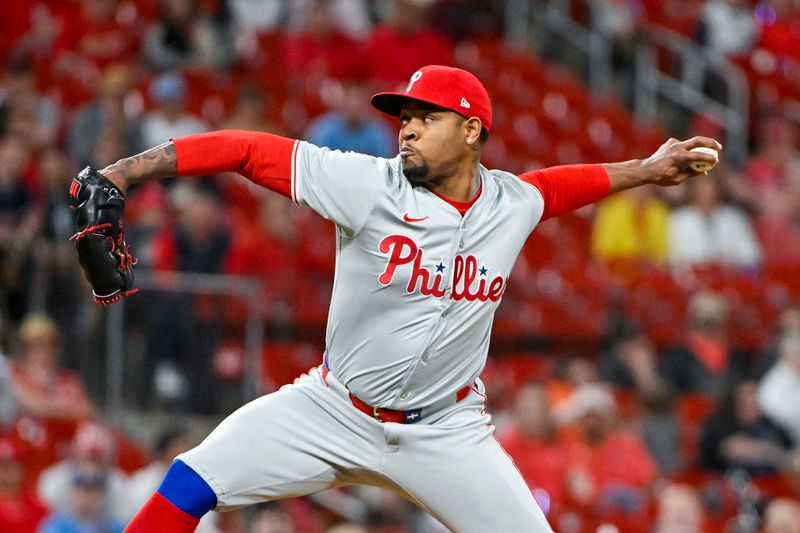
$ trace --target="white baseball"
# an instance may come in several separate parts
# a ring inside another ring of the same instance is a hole
[[[718,156],[718,151],[714,149],[705,147],[697,147],[690,150],[690,151],[695,152],[699,152],[709,154],[715,157],[715,162],[711,163],[706,161],[691,161],[688,166],[695,171],[699,173],[707,172],[713,168],[717,163],[719,159]]]

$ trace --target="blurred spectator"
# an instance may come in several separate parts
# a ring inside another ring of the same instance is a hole
[[[704,512],[702,503],[698,493],[692,486],[672,483],[666,486],[659,492],[656,522],[653,533],[703,533]]]
[[[0,434],[4,434],[7,427],[11,424],[15,417],[17,408],[12,381],[11,372],[11,366],[0,347]]]
[[[769,344],[763,352],[753,363],[751,372],[754,377],[760,379],[777,363],[780,358],[780,352],[782,343],[784,339],[790,336],[800,336],[800,303],[791,303],[781,310],[776,326]]]
[[[687,321],[683,337],[678,345],[665,351],[659,359],[659,372],[663,380],[673,391],[681,393],[699,393],[714,395],[721,393],[727,381],[741,373],[745,355],[730,345],[726,331],[729,310],[726,301],[719,295],[708,292],[700,292],[693,296],[688,304]]]
[[[797,148],[797,135],[795,126],[782,117],[774,116],[763,120],[757,127],[757,152],[747,163],[745,173],[754,191],[755,205],[759,212],[756,224],[764,252],[765,259],[768,264],[791,265],[800,261],[800,201],[800,153]]]
[[[141,268],[154,268],[159,255],[158,246],[158,239],[171,213],[167,198],[167,192],[161,184],[150,181],[128,191],[126,202],[126,212],[130,214],[130,225],[126,227],[126,237],[139,262]]]
[[[76,433],[71,446],[69,457],[43,471],[39,478],[37,489],[39,497],[50,506],[53,511],[70,515],[83,521],[89,521],[98,517],[97,513],[101,510],[118,521],[127,518],[128,494],[125,483],[126,479],[124,473],[114,466],[114,443],[112,434],[108,429],[96,423],[86,423]],[[62,514],[58,520],[68,520]]]
[[[364,58],[370,69],[370,77],[375,78],[384,85],[400,84],[406,82],[414,72],[423,66],[430,64],[449,65],[453,64],[453,52],[451,43],[436,29],[427,24],[428,9],[433,2],[429,0],[390,0],[389,5],[389,14],[386,21],[376,26],[367,40]],[[391,50],[403,51],[401,53],[386,53]]]
[[[50,98],[43,96],[38,92],[34,71],[29,62],[18,58],[6,60],[4,75],[0,88],[0,135],[12,134],[17,136],[30,146],[44,146],[54,142],[61,123],[61,114],[58,105]]]
[[[669,217],[668,205],[655,196],[651,187],[639,187],[606,199],[598,206],[593,224],[591,248],[594,255],[603,260],[642,260],[662,264],[667,258],[667,228]]]
[[[513,411],[513,425],[507,433],[501,436],[500,441],[503,447],[512,458],[540,506],[547,515],[560,512],[563,508],[567,494],[567,483],[566,474],[569,465],[567,451],[563,438],[557,434],[555,421],[549,405],[546,393],[541,385],[534,383],[527,383],[518,390]]]
[[[601,512],[620,511],[624,513],[635,514],[643,511],[648,499],[648,491],[657,478],[656,464],[639,436],[616,427],[617,413],[614,397],[603,387],[595,384],[581,386],[568,401],[563,412],[563,422],[575,424],[575,432],[569,433],[567,474],[570,496],[582,505],[589,505]]]
[[[752,48],[758,35],[757,25],[748,1],[744,0],[709,0],[704,5],[697,34],[697,40],[710,51],[720,56],[741,55],[748,53]]]
[[[635,62],[636,47],[644,17],[644,8],[641,0],[596,0],[585,3],[591,8],[592,27],[610,42],[612,66],[616,75],[614,80],[615,84],[614,91],[622,101],[629,105],[633,103],[634,83],[634,70],[632,66]]]
[[[368,99],[369,93],[365,84],[358,80],[344,80],[340,86],[338,97],[333,110],[318,117],[311,123],[305,135],[305,139],[318,146],[327,147],[333,150],[349,151],[387,158],[393,157],[399,151],[393,134],[384,121],[364,109],[364,104]]]
[[[42,233],[51,245],[66,244],[74,229],[73,215],[64,200],[65,192],[68,188],[72,177],[77,171],[75,165],[69,160],[64,152],[55,147],[49,147],[40,153],[38,157],[38,182],[40,190],[41,199],[45,205]]]
[[[12,375],[14,392],[20,413],[47,420],[61,420],[75,423],[88,418],[93,414],[93,407],[77,375],[60,367],[58,359],[60,340],[58,330],[53,322],[48,316],[41,314],[34,314],[27,317],[20,326],[19,331],[21,350],[12,363]]]
[[[643,330],[635,325],[628,325],[623,329],[610,348],[600,359],[599,370],[600,378],[605,382],[621,388],[638,390],[644,395],[655,394],[664,389],[664,385],[658,373],[656,362],[657,358],[653,345]]]
[[[125,100],[132,87],[132,72],[129,68],[116,64],[107,69],[101,82],[98,97],[78,110],[71,124],[68,139],[68,153],[79,165],[92,164],[99,168],[103,168],[95,157],[98,144],[105,135],[120,135],[123,140],[122,150],[127,154],[139,152],[146,147],[143,145],[141,119],[137,116],[128,116],[125,109]]]
[[[169,400],[200,413],[212,413],[219,407],[218,402],[221,392],[216,376],[210,371],[213,352],[220,336],[222,324],[222,311],[215,298],[209,295],[172,294],[159,296],[157,308],[149,314],[148,355],[151,359],[146,367],[150,369],[156,368],[156,375],[170,376],[166,388],[161,390],[162,395],[172,389]],[[204,273],[221,273],[230,245],[229,231],[222,224],[221,204],[214,193],[186,182],[175,184],[171,190],[173,202],[177,206],[178,222],[159,236],[154,244],[156,251],[154,266],[159,269]],[[188,391],[182,391],[182,383],[192,384]]]
[[[147,32],[143,48],[144,57],[155,68],[162,71],[185,69],[220,69],[229,66],[235,59],[234,39],[225,25],[203,14],[198,0],[159,0],[160,18]]]
[[[247,533],[297,533],[290,516],[284,509],[281,503],[276,501],[259,504],[255,507],[254,513],[248,524]]]
[[[303,268],[296,264],[306,262],[297,260],[301,253],[300,247],[299,212],[294,207],[290,199],[275,194],[268,194],[263,197],[257,225],[253,225],[250,220],[242,218],[234,227],[230,249],[226,257],[225,272],[230,274],[256,276],[261,280],[263,290],[260,306],[264,315],[273,326],[285,325],[291,321],[299,282],[304,275]]]
[[[143,145],[148,148],[167,142],[170,138],[208,131],[208,126],[199,119],[185,110],[185,101],[187,90],[186,82],[180,74],[174,73],[166,73],[160,75],[153,80],[149,88],[150,97],[157,107],[144,117],[142,128]]]
[[[95,466],[87,465],[81,465],[70,471],[69,484],[64,489],[68,504],[64,507],[57,510],[46,519],[40,526],[39,533],[122,533],[124,525],[121,521],[110,516],[105,506],[105,502],[109,488],[109,480],[106,471]]]
[[[92,63],[97,69],[103,69],[115,62],[128,61],[137,52],[141,19],[137,19],[135,8],[128,3],[117,0],[82,0],[79,23],[76,27],[70,29],[76,36],[76,42],[72,47],[73,51]]]
[[[576,390],[587,384],[598,383],[598,372],[596,362],[587,358],[571,356],[567,358],[559,360],[555,373],[555,378],[547,382],[546,389],[550,404],[553,408],[558,419],[561,415],[561,411]]]
[[[128,522],[139,510],[146,501],[159,487],[169,466],[177,455],[188,450],[191,446],[188,429],[181,426],[174,426],[168,428],[161,433],[157,439],[154,451],[155,456],[153,461],[148,465],[132,474],[125,483],[127,497],[125,503],[127,511],[124,521]],[[215,525],[218,515],[213,512],[204,515],[197,527],[196,532],[201,533],[214,533],[218,531]]]
[[[790,434],[794,443],[800,443],[800,334],[787,334],[779,341],[778,350],[779,360],[764,376],[759,386],[758,399],[760,407],[766,415],[779,424]]]
[[[615,62],[618,66],[629,65],[633,56],[635,43],[643,18],[643,6],[641,0],[599,0],[589,3],[592,10],[593,26],[613,42]]]
[[[85,102],[93,97],[102,77],[102,71],[112,63],[127,62],[138,55],[138,43],[141,32],[141,20],[137,20],[135,6],[116,0],[86,0],[81,2],[78,10],[71,14],[69,22],[61,22],[63,38],[61,47],[54,59],[50,72],[53,80],[47,80],[47,85],[52,85],[66,108],[72,108]]]
[[[0,304],[13,320],[19,320],[27,307],[28,287],[30,283],[32,246],[39,228],[40,218],[33,202],[32,192],[26,183],[24,174],[28,159],[28,147],[20,138],[13,136],[0,137],[0,273],[0,294],[2,298]]]
[[[437,0],[431,8],[430,18],[432,26],[443,32],[452,42],[458,42],[481,38],[494,39],[503,34],[504,24],[504,3],[491,0]]]
[[[302,79],[311,74],[320,74],[324,76],[339,77],[359,70],[363,58],[361,49],[354,40],[336,27],[333,15],[334,3],[329,0],[311,0],[308,13],[303,25],[295,31],[284,35],[281,46],[281,52],[284,72],[290,77]]]
[[[760,259],[760,250],[752,227],[745,213],[733,206],[723,203],[718,182],[713,177],[702,177],[691,181],[691,203],[674,211],[669,221],[669,254],[671,263],[677,266],[688,266],[707,263],[719,263],[735,267],[754,268],[758,266]]]
[[[29,28],[31,20],[31,10],[33,2],[16,2],[14,3],[6,2],[4,15],[0,20],[0,56],[5,57],[9,56],[13,46],[22,35],[24,35]]]
[[[777,426],[762,413],[757,400],[758,382],[746,380],[735,385],[722,400],[718,410],[702,426],[699,445],[701,466],[710,470],[725,471],[732,469],[743,469],[753,476],[775,474],[783,470],[787,463],[787,456],[792,447],[792,441],[788,434]]]
[[[172,202],[178,212],[179,218],[173,232],[163,234],[155,264],[155,268],[188,272],[216,273],[220,271],[229,245],[228,231],[222,224],[222,206],[214,191],[196,183],[183,182],[173,186],[170,192]]]
[[[778,498],[769,503],[764,512],[762,533],[800,533],[800,503],[796,500],[788,498]]]
[[[678,445],[679,439],[679,425],[673,409],[674,405],[672,392],[659,374],[657,353],[653,344],[641,328],[631,325],[624,329],[620,335],[601,359],[599,367],[600,376],[603,381],[620,388],[635,391],[640,405],[643,407],[640,418],[642,436],[657,464],[661,473],[666,474],[676,472],[682,465],[682,459]]]
[[[785,191],[800,195],[800,153],[797,148],[797,129],[787,118],[779,116],[769,116],[760,122],[756,131],[757,137],[757,150],[747,163],[745,172],[750,180],[762,194],[770,190]],[[764,198],[764,209],[768,208],[771,202],[771,198]]]
[[[46,2],[39,1],[35,2],[23,2],[27,5],[17,13],[17,35],[15,41],[12,45],[11,56],[17,58],[24,58],[37,66],[37,70],[46,76],[53,67],[53,60],[59,57],[61,52],[69,49],[74,45],[76,34],[72,30],[77,27],[80,12],[77,5],[67,2],[60,2],[54,1]]]
[[[167,199],[167,190],[162,183],[152,181],[128,189],[126,201],[126,238],[131,251],[138,261],[138,269],[153,269],[161,254],[160,247],[166,227],[173,222],[173,211]],[[127,320],[130,325],[126,333],[130,346],[137,346],[138,350],[127,366],[129,383],[128,389],[137,407],[142,408],[151,406],[153,401],[152,383],[154,368],[148,363],[150,354],[146,353],[145,330],[152,312],[151,294],[157,293],[143,290],[140,298],[132,299],[126,305]]]
[[[372,24],[367,1],[361,0],[295,0],[289,4],[288,28],[292,31],[304,26],[313,15],[315,9],[322,3],[330,4],[325,12],[336,31],[344,33],[353,39],[358,40],[364,38],[370,29]]]
[[[225,123],[222,129],[233,129],[266,132],[281,135],[285,135],[284,127],[268,119],[267,108],[267,96],[262,89],[253,84],[244,84],[239,91],[235,108]]]
[[[52,147],[45,150],[39,155],[38,180],[40,186],[43,208],[41,233],[35,247],[36,265],[36,275],[31,287],[31,304],[33,308],[46,309],[56,322],[61,330],[71,330],[76,317],[82,288],[82,277],[75,259],[74,244],[68,240],[74,231],[74,216],[65,199],[65,192],[76,169],[61,150]],[[67,338],[65,342],[69,343],[75,339]],[[68,344],[67,348],[78,348]]]
[[[0,531],[11,533],[35,533],[39,523],[47,513],[47,507],[31,492],[23,488],[23,465],[20,460],[19,450],[12,440],[5,438],[0,438]]]

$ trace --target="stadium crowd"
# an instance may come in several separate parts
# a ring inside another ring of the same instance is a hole
[[[196,415],[217,417],[234,406],[226,392],[242,382],[242,338],[247,310],[233,298],[181,295],[149,290],[127,300],[126,406],[134,411],[167,413],[172,422],[141,437],[104,412],[103,312],[91,304],[69,238],[74,229],[66,198],[69,180],[84,164],[101,167],[173,137],[220,128],[257,130],[302,138],[331,148],[394,157],[396,124],[372,111],[367,99],[374,90],[400,87],[423,64],[454,64],[472,70],[485,82],[493,99],[495,123],[485,156],[486,165],[517,172],[557,164],[622,160],[647,155],[667,137],[660,126],[636,122],[615,97],[591,93],[568,69],[502,42],[503,3],[486,0],[36,0],[4,3],[0,13],[0,532],[118,532],[157,485],[173,456],[197,442]],[[755,95],[750,157],[740,166],[722,160],[710,175],[673,190],[635,189],[541,225],[525,246],[496,320],[493,348],[484,374],[497,435],[559,533],[595,532],[604,524],[624,532],[692,533],[722,531],[800,532],[800,386],[800,156],[796,126],[777,91]],[[233,175],[143,185],[129,192],[127,236],[140,268],[253,276],[262,284],[257,311],[266,317],[262,388],[271,390],[319,363],[334,265],[334,230],[330,223]],[[588,16],[615,41],[621,63],[648,29],[663,24],[748,68],[752,83],[762,83],[765,56],[776,66],[800,61],[800,3],[793,0],[600,0],[572,3],[577,20]],[[423,533],[442,531],[431,519],[389,493],[362,488],[206,517],[198,531],[230,533]],[[724,130],[713,115],[687,119],[683,135],[704,134],[724,139]]]

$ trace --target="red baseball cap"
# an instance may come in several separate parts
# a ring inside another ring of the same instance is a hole
[[[473,116],[480,119],[484,128],[488,131],[491,125],[492,115],[491,105],[488,93],[480,81],[473,74],[461,69],[438,65],[430,65],[421,68],[412,75],[404,92],[384,92],[376,94],[371,98],[372,105],[379,110],[393,116],[399,116],[401,107],[410,101],[418,101],[436,105],[454,112],[468,118]]]

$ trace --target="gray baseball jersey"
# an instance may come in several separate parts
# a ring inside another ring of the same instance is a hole
[[[413,185],[402,173],[401,158],[383,159],[352,153],[335,152],[298,140],[292,182],[292,196],[296,202],[308,206],[338,225],[336,269],[326,337],[326,359],[331,371],[355,395],[373,405],[395,409],[407,409],[434,404],[477,379],[486,360],[494,313],[500,302],[519,251],[543,214],[543,198],[536,188],[509,173],[480,167],[481,193],[463,218],[456,208],[421,185]]]

